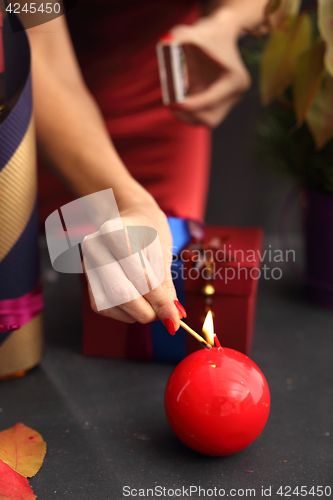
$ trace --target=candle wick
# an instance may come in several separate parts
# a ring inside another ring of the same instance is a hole
[[[222,349],[222,347],[216,334],[214,332],[214,339],[215,347],[219,348],[217,349]]]

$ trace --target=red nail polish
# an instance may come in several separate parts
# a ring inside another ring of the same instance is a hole
[[[174,303],[176,307],[182,316],[183,318],[187,318],[187,314],[185,309],[178,300],[174,300]]]
[[[172,42],[174,40],[174,36],[171,32],[167,33],[163,36],[160,38],[160,42],[165,43]]]
[[[175,325],[172,319],[168,318],[164,320],[164,324],[168,331],[171,335],[175,335],[176,332]]]

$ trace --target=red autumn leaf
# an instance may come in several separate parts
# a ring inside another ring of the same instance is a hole
[[[9,466],[0,459],[0,499],[2,500],[6,499],[11,500],[34,500],[37,498],[34,494],[28,482],[28,480],[16,472]]]
[[[0,432],[0,458],[14,470],[25,477],[33,477],[38,471],[42,465],[46,450],[46,444],[41,435],[37,432],[21,423],[19,423],[11,428]]]

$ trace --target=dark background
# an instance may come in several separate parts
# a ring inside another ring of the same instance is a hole
[[[280,221],[282,208],[292,188],[292,181],[281,177],[273,170],[269,164],[258,164],[255,146],[256,142],[255,127],[260,116],[261,110],[257,84],[255,82],[251,89],[234,109],[228,117],[213,133],[213,144],[212,167],[210,183],[210,189],[206,214],[206,223],[211,224],[246,226],[259,226],[264,228],[266,236],[276,234]],[[289,231],[297,234],[300,230],[297,198],[294,205],[289,213]]]

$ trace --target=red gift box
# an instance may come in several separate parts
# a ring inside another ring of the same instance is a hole
[[[200,334],[207,309],[210,302],[214,315],[215,330],[223,346],[235,349],[248,355],[251,349],[255,310],[258,279],[260,275],[262,240],[262,230],[257,228],[241,228],[206,226],[203,244],[191,244],[179,254],[182,265],[181,274],[185,295],[184,305],[188,313],[187,323]],[[83,354],[96,356],[150,360],[154,359],[154,347],[151,339],[154,326],[135,324],[129,325],[94,313],[91,309],[86,284],[83,285]],[[186,335],[186,355],[202,346],[181,328],[175,336]],[[207,274],[207,268],[196,260],[199,255],[212,257],[213,275]],[[211,282],[216,292],[206,300],[202,293],[203,287],[208,283],[207,276],[215,278]],[[175,337],[167,335],[166,342],[173,342]],[[168,360],[167,354],[164,360]]]
[[[248,355],[251,351],[258,281],[260,274],[261,255],[263,234],[261,229],[255,228],[240,228],[207,226],[205,233],[205,242],[214,244],[214,240],[219,240],[213,249],[206,249],[208,256],[213,253],[213,285],[215,289],[215,293],[212,297],[211,307],[214,313],[214,328],[222,345],[239,351]],[[201,292],[205,284],[205,275],[201,271],[199,279],[194,279],[197,273],[193,271],[193,266],[191,262],[186,262],[185,285],[186,307],[191,326],[194,330],[200,332],[205,318],[207,307],[203,307],[203,297]],[[193,349],[197,348],[197,342],[193,339],[190,344]],[[188,259],[183,250],[182,255],[184,259]]]

